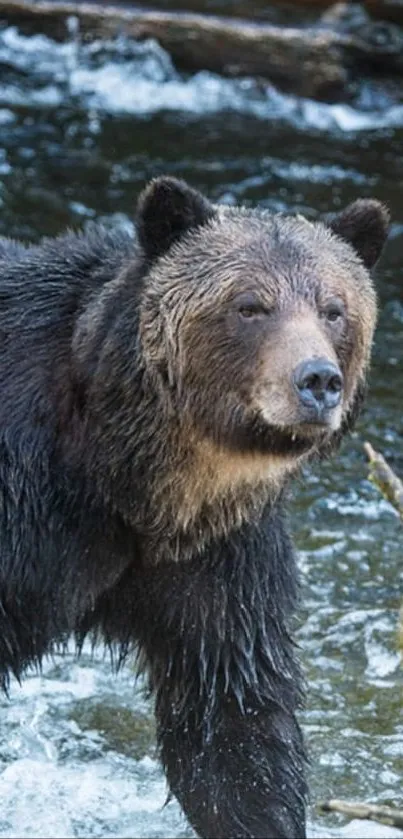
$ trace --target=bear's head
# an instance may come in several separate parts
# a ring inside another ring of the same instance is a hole
[[[361,405],[376,318],[376,298],[369,272],[380,255],[387,234],[389,217],[386,208],[376,200],[357,200],[329,222],[311,222],[301,217],[213,205],[183,182],[167,177],[154,180],[140,197],[138,208],[138,237],[148,268],[140,319],[141,336],[147,364],[154,371],[184,427],[212,447],[233,457],[274,458],[286,471],[303,457],[329,451],[352,425]]]

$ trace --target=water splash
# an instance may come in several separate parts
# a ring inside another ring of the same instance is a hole
[[[167,52],[154,40],[133,42],[122,36],[112,41],[95,41],[90,44],[82,44],[73,32],[73,37],[61,44],[42,35],[24,36],[14,27],[8,27],[0,33],[0,60],[7,68],[6,78],[0,90],[0,106],[58,107],[69,98],[84,108],[107,113],[146,116],[162,111],[178,111],[197,116],[228,111],[249,115],[264,120],[282,120],[300,127],[305,126],[322,131],[359,132],[403,125],[403,105],[390,105],[383,110],[361,111],[349,105],[331,105],[280,93],[271,84],[249,78],[230,80],[208,71],[201,71],[189,77],[177,72]]]

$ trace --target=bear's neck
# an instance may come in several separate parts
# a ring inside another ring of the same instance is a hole
[[[148,478],[145,496],[147,509],[143,512],[144,538],[152,548],[152,554],[156,560],[167,558],[179,561],[201,552],[209,542],[240,528],[246,521],[251,522],[259,519],[268,501],[276,502],[284,487],[290,472],[295,470],[295,459],[255,453],[237,452],[225,448],[201,436],[182,421],[165,415],[163,426],[158,431],[154,428],[153,437],[164,441],[156,461],[158,468]]]
[[[119,392],[114,403],[114,422],[110,421],[103,408],[104,402],[111,402],[110,394],[101,392],[100,406],[92,405],[92,412],[80,441],[75,446],[75,455],[80,464],[85,463],[87,475],[100,501],[122,517],[150,549],[155,560],[166,559],[182,560],[203,550],[208,543],[242,526],[245,521],[252,522],[259,519],[265,505],[278,499],[289,477],[299,467],[295,457],[230,450],[205,437],[186,421],[180,411],[174,411],[165,396],[163,388],[157,387],[144,368],[137,371],[137,379],[131,382],[128,400],[125,392],[119,411],[115,407],[120,396]]]

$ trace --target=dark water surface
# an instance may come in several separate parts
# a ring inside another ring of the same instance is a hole
[[[403,109],[386,103],[384,110],[371,110],[363,90],[361,111],[294,99],[250,80],[229,81],[205,72],[188,79],[177,75],[167,54],[151,41],[136,47],[122,39],[113,43],[80,46],[72,22],[72,39],[60,46],[41,36],[24,37],[9,26],[0,32],[0,233],[29,240],[101,217],[106,224],[130,225],[139,189],[149,177],[165,171],[183,176],[217,200],[257,203],[275,209],[298,209],[312,217],[338,208],[359,196],[377,196],[389,204],[394,222],[390,244],[378,272],[380,314],[368,407],[355,434],[335,460],[305,473],[295,485],[291,509],[294,534],[300,553],[304,587],[299,639],[310,691],[303,720],[312,758],[312,803],[329,796],[403,805],[403,678],[396,645],[397,612],[403,595],[403,530],[394,512],[369,483],[362,444],[367,438],[403,475]],[[0,837],[191,836],[175,802],[163,809],[166,789],[155,755],[152,711],[128,667],[116,677],[99,650],[93,659],[85,652],[79,663],[72,656],[46,664],[43,677],[32,674],[21,688],[13,684],[11,702],[0,700]],[[403,835],[394,829],[319,816],[313,805],[310,818],[311,836],[378,837]]]

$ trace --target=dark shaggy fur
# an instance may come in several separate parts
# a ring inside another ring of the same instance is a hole
[[[288,472],[297,469],[302,458],[328,452],[351,425],[361,401],[374,319],[373,293],[367,271],[378,256],[386,234],[386,212],[377,202],[358,202],[329,228],[239,211],[220,211],[183,183],[162,178],[144,192],[138,207],[138,240],[94,227],[84,235],[70,234],[31,248],[0,240],[0,547],[0,681],[7,690],[11,673],[19,680],[29,663],[39,664],[44,656],[74,633],[79,644],[88,633],[117,649],[121,659],[135,650],[154,690],[161,755],[170,787],[199,835],[206,837],[279,837],[301,839],[305,834],[305,754],[296,714],[302,698],[302,681],[289,628],[297,601],[297,577],[294,554],[284,521],[282,495]],[[313,353],[320,344],[340,365],[346,388],[339,421],[329,418],[319,431],[299,417],[285,362],[284,387],[290,406],[285,424],[258,413],[270,366],[271,334],[277,348],[287,334],[288,317],[314,333]],[[235,273],[239,267],[263,279],[253,292],[266,298],[232,306],[241,284]],[[324,321],[330,285],[346,297],[346,313],[337,329]]]

